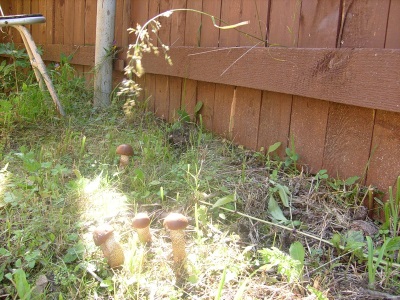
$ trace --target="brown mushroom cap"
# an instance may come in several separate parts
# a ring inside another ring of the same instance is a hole
[[[99,226],[94,230],[93,235],[93,239],[96,246],[100,246],[102,244],[112,235],[114,230],[112,226],[108,224],[104,224]]]
[[[164,220],[163,224],[167,229],[172,230],[180,230],[185,229],[188,224],[188,219],[183,215],[179,213],[170,213]]]
[[[133,219],[132,226],[137,229],[142,229],[148,227],[150,223],[150,219],[147,213],[138,213]]]
[[[134,153],[133,150],[132,146],[127,144],[122,144],[118,146],[116,150],[116,153],[119,155],[133,156]]]

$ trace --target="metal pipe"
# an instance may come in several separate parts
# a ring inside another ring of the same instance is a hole
[[[110,105],[110,95],[112,91],[112,59],[111,54],[113,45],[114,37],[115,12],[116,8],[116,0],[97,0],[97,7],[96,30],[95,60],[94,81],[94,107],[105,107]]]

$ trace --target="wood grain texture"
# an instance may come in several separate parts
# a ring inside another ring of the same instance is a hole
[[[168,76],[161,75],[157,75],[156,78],[156,94],[155,92],[154,97],[155,103],[154,101],[156,115],[165,120],[168,120],[169,114],[169,83]]]
[[[74,18],[75,14],[75,0],[68,0],[70,1],[65,1],[64,8],[64,17],[63,22],[64,20],[63,33],[64,39],[63,44],[68,45],[73,45],[74,35],[73,25],[75,22]]]
[[[261,0],[254,0],[250,3],[246,0],[242,0],[242,6],[241,19],[244,21],[249,21],[249,24],[238,28],[246,34],[239,34],[239,46],[253,46],[255,45],[260,46],[265,46],[266,40],[268,19],[269,1]]]
[[[293,136],[296,148],[295,151],[299,154],[302,164],[306,165],[306,170],[312,173],[314,173],[320,170],[323,164],[324,142],[321,137],[325,136],[327,123],[329,105],[325,102],[320,100],[303,97],[296,97],[295,101],[293,101],[291,119],[290,135]],[[304,144],[307,140],[310,144]],[[312,118],[307,117],[312,115]]]
[[[351,1],[345,1],[344,10],[344,18],[342,35],[339,39],[341,47],[364,48],[368,47],[373,48],[381,48],[384,44],[386,32],[388,11],[389,11],[390,0],[355,0]]]
[[[194,112],[197,101],[197,81],[192,80],[188,79],[183,79],[182,84],[182,93],[181,108],[187,112],[193,121],[194,118]]]
[[[200,113],[202,116],[202,121],[204,126],[207,130],[212,131],[213,125],[214,113],[214,109],[215,93],[216,85],[213,83],[211,83],[199,81],[198,83],[197,92],[197,97],[199,102],[200,100],[203,104],[203,108],[202,106]]]
[[[202,25],[200,46],[205,47],[218,47],[219,43],[219,38],[220,30],[216,27],[214,25],[211,18],[205,15],[202,15],[201,18]],[[219,21],[221,14],[221,1],[209,0],[203,0],[203,4],[202,8],[204,12],[209,14],[215,17],[215,21],[217,25],[221,25]]]
[[[400,36],[399,29],[400,7],[400,1],[391,1],[390,3],[390,7],[388,21],[386,36],[385,43],[385,48],[399,49],[400,47]]]
[[[201,16],[199,13],[191,12],[190,11],[186,13],[185,32],[185,46],[199,46],[201,37]],[[202,11],[202,1],[196,0],[187,0],[187,8]]]
[[[169,114],[168,121],[173,122],[177,120],[178,116],[177,112],[180,108],[181,107],[182,87],[182,79],[178,77],[171,77],[173,76],[169,77]]]
[[[214,112],[213,127],[213,132],[221,136],[225,137],[229,137],[229,133],[230,117],[233,97],[235,88],[230,85],[224,85],[220,84],[216,85],[215,92],[215,99],[213,111]]]
[[[232,0],[228,1],[221,1],[221,26],[232,25],[244,21],[241,19],[242,5],[242,0]],[[220,47],[235,47],[239,46],[240,42],[240,33],[235,30],[226,30],[220,29],[219,43]]]
[[[370,165],[368,170],[367,185],[371,184],[386,192],[387,192],[389,186],[395,186],[397,177],[400,176],[400,113],[389,112],[385,111],[377,110],[376,114],[372,144],[372,149]]]
[[[370,163],[367,176],[367,185],[371,184],[386,192],[389,186],[395,187],[396,180],[400,173],[400,113],[389,112],[377,110],[376,113],[373,135],[371,146]],[[391,1],[387,29],[385,45],[386,48],[399,48],[400,46],[398,19],[400,19],[400,5],[399,1]]]
[[[268,45],[281,46],[285,46],[292,47],[297,45],[299,28],[299,20],[301,5],[302,1],[284,0],[271,0],[270,5],[269,35],[268,40]]]
[[[355,175],[361,177],[361,182],[365,183],[366,176],[365,172],[370,154],[375,112],[373,109],[362,108],[354,106],[346,106],[332,103],[330,106],[324,161],[324,166],[331,175],[336,175],[342,178],[347,178]],[[340,43],[341,47],[366,47],[383,48],[385,38],[388,15],[389,1],[364,1],[356,0],[347,6],[344,5],[342,15],[345,19],[340,22],[344,25],[341,31]]]
[[[54,29],[55,17],[54,4],[54,0],[46,0],[46,15],[45,13],[46,21],[46,41],[47,45],[49,44],[53,44],[54,42]]]
[[[148,110],[154,112],[155,112],[155,105],[156,85],[156,75],[150,74],[145,74],[145,89],[144,87],[145,93],[145,99],[148,103]]]
[[[375,110],[334,103],[333,102],[330,106],[328,123],[324,156],[323,168],[328,170],[328,172],[331,176],[343,178],[354,176],[364,177],[368,161],[371,142],[371,135],[374,122],[374,111]]]
[[[287,94],[264,91],[262,96],[262,100],[260,112],[260,118],[258,134],[257,150],[263,148],[266,150],[272,145],[277,142],[281,142],[281,146],[276,153],[282,158],[285,156],[285,149],[288,145],[289,130],[292,105],[292,95]]]
[[[316,102],[314,98],[302,98],[298,101],[300,97],[295,95],[293,98],[292,116],[291,117],[290,134],[294,139],[295,146],[298,150],[300,155],[299,164],[306,163],[309,167],[309,171],[314,173],[320,170],[323,166],[325,142],[326,138],[327,122],[329,110],[329,102],[323,101]],[[298,47],[306,48],[319,47],[326,47],[330,48],[335,47],[338,28],[339,16],[339,2],[327,0],[311,0],[303,2],[300,11],[298,39]],[[297,118],[303,118],[307,116],[308,122],[304,122]],[[313,132],[313,134],[303,134],[306,132]],[[318,131],[313,126],[319,126]]]
[[[274,47],[266,48],[257,47],[249,51],[249,48],[236,48],[225,50],[213,51],[209,48],[202,48],[176,47],[169,52],[174,64],[168,67],[162,58],[149,55],[144,57],[143,62],[145,69],[151,73],[175,76],[203,81],[226,84],[297,95],[364,107],[375,108],[392,111],[400,111],[400,74],[398,66],[400,65],[400,51],[391,49],[320,49],[278,48]]]
[[[57,44],[63,44],[64,40],[64,36],[65,18],[65,1],[63,1],[59,3],[59,5],[54,10],[54,19],[55,21],[53,25],[54,27],[54,43]],[[94,15],[95,17],[95,12]]]
[[[234,121],[233,130],[233,141],[238,144],[242,145],[250,149],[257,149],[258,130],[260,114],[261,102],[261,91],[259,90],[238,87],[236,93],[236,101]]]

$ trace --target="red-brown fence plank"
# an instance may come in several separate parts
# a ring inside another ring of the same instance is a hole
[[[400,155],[400,113],[377,110],[376,115],[374,129],[370,164],[368,171],[367,184],[375,186],[386,192],[389,186],[395,187],[397,177],[400,176],[400,163],[399,159]]]
[[[360,48],[381,48],[385,41],[387,21],[390,0],[354,0],[352,1],[344,1],[344,14],[346,18],[343,26],[342,35],[339,39],[341,47]]]
[[[186,16],[186,12],[182,11],[174,12],[171,17],[170,30],[170,37],[169,39],[171,47],[174,46],[183,46],[185,42],[185,32]],[[182,90],[182,79],[178,77],[169,77],[169,115],[168,120],[171,122],[177,120],[177,110],[179,110],[181,106]],[[186,0],[173,0],[171,5],[171,9],[177,9],[186,8]]]
[[[232,0],[228,1],[221,1],[221,21],[222,19],[221,26],[235,24],[244,20],[241,20],[242,2],[241,0]],[[220,34],[219,41],[220,47],[234,47],[239,46],[240,40],[240,35],[238,31],[234,30],[227,30],[221,29]]]
[[[281,146],[277,152],[279,156],[283,157],[285,154],[285,147],[286,149],[289,133],[289,128],[292,105],[292,96],[287,94],[264,91],[261,105],[257,150],[263,148],[268,151],[268,147],[277,142],[281,142]]]
[[[168,120],[169,114],[169,83],[168,76],[162,75],[157,75],[156,78],[156,94],[154,95],[155,101],[155,114],[163,119]]]
[[[85,22],[85,0],[75,0],[74,18],[73,31],[73,44],[76,45],[84,45],[85,41],[85,31],[83,30]],[[81,65],[75,65],[74,67],[77,72],[81,75],[83,75],[84,69],[85,68]]]
[[[54,0],[46,0],[46,10],[45,14],[46,20],[46,43],[49,44],[54,44],[54,33],[55,13]]]
[[[123,16],[125,12],[124,11],[124,0],[116,0],[115,9],[115,16],[114,33],[114,37],[115,45],[118,47],[122,47],[124,46],[122,42],[123,27]]]
[[[145,100],[148,101],[148,110],[154,112],[155,112],[155,99],[154,101],[156,94],[156,75],[155,75],[148,73],[149,74],[145,74],[145,85],[144,90]]]
[[[259,122],[261,105],[261,100],[262,92],[259,90],[237,87],[236,92],[236,102],[232,137],[234,142],[245,146],[250,149],[256,149],[257,145],[258,131]]]
[[[257,45],[260,46],[264,46],[265,44],[267,28],[268,21],[267,20],[269,8],[269,2],[264,0],[254,0],[249,3],[247,0],[242,0],[242,15],[241,19],[244,21],[250,21],[250,23],[244,26],[237,28],[249,35],[244,34],[240,34],[239,39],[239,44],[242,46],[248,45],[249,46]]]
[[[203,103],[200,113],[202,117],[203,124],[206,129],[211,131],[213,127],[215,94],[216,84],[214,83],[203,82],[199,81],[198,84],[197,96],[199,101]],[[205,47],[218,47],[219,43],[219,36],[220,30],[216,27],[214,25],[211,18],[205,15],[202,15],[202,26],[200,46]],[[215,17],[214,21],[215,21],[217,25],[220,25],[219,19],[221,14],[221,2],[212,0],[203,0],[203,11]]]
[[[186,16],[185,27],[185,46],[191,46],[195,47],[200,45],[201,33],[201,16],[199,13],[191,12],[187,12]],[[197,100],[197,81],[191,80],[186,78],[182,83],[182,96],[181,105],[192,118],[194,117],[194,110]],[[200,11],[202,10],[202,1],[196,0],[188,0],[186,5],[188,9],[192,9]]]
[[[376,110],[375,122],[371,147],[370,163],[367,176],[367,184],[371,184],[376,186],[382,190],[386,191],[389,186],[396,187],[396,179],[400,174],[400,112],[391,112]],[[400,40],[398,32],[399,30],[398,21],[400,17],[400,1],[391,1],[387,29],[385,45],[386,48],[400,48]]]
[[[215,90],[215,99],[213,111],[214,111],[213,127],[213,131],[217,134],[225,137],[229,137],[230,118],[232,109],[232,104],[234,93],[235,88],[231,85],[227,85],[217,84]]]
[[[250,89],[241,87],[237,87],[236,94],[234,126],[233,127],[233,137],[235,142],[252,149],[256,149],[258,136],[262,94],[262,90]],[[268,2],[262,1],[254,1],[251,3],[244,3],[247,1],[243,1],[239,19],[251,22],[247,25],[242,27],[241,30],[253,36],[258,36],[260,40],[265,40],[266,34],[266,28],[268,12]],[[253,37],[247,36],[242,33],[239,36],[239,46],[265,46],[265,41],[261,42]],[[261,27],[263,23],[265,27]]]
[[[294,95],[293,102],[291,124],[290,132],[294,139],[295,144],[300,157],[299,162],[308,164],[310,171],[315,173],[322,168],[326,135],[329,103],[324,101],[317,101],[311,98],[301,98]],[[339,2],[327,0],[311,0],[302,3],[300,15],[298,46],[306,48],[317,47],[335,47],[339,17]],[[307,116],[307,122],[302,121]],[[309,131],[309,135],[304,133]],[[312,35],[312,39],[308,38]]]
[[[64,36],[65,18],[65,1],[59,2],[59,5],[54,10],[55,21],[53,25],[54,27],[53,32],[54,30],[54,44],[63,44],[64,40]],[[86,27],[85,30],[87,29]]]
[[[258,148],[264,147],[266,149],[271,145],[277,142],[281,142],[282,146],[277,153],[281,156],[285,155],[285,149],[288,145],[289,134],[290,130],[290,118],[292,107],[292,102],[293,96],[286,93],[282,94],[272,93],[264,91],[263,93],[260,114],[260,121],[258,137]],[[271,45],[292,46],[297,44],[298,26],[298,19],[300,12],[300,5],[295,1],[290,1],[270,0],[269,12],[267,44]],[[277,134],[272,124],[278,124],[282,134]],[[276,111],[282,112],[279,114],[275,114]]]
[[[63,33],[64,39],[63,44],[68,45],[72,45],[73,43],[74,35],[73,37],[74,32],[73,28],[75,12],[75,2],[74,0],[70,1],[65,1],[64,8],[64,23],[65,23],[63,28],[64,32]]]
[[[400,1],[391,1],[390,3],[390,7],[388,21],[386,36],[385,44],[385,48],[392,48],[399,49],[400,47],[400,36],[399,29],[400,7]]]
[[[324,167],[333,175],[340,175],[340,177],[361,176],[364,182],[366,176],[365,171],[369,159],[375,113],[372,109],[367,109],[354,106],[346,106],[342,104],[331,104],[328,122],[328,130],[326,138],[326,144],[324,162]],[[344,11],[341,15],[346,19],[340,23],[344,25],[340,39],[342,47],[365,47],[384,48],[385,32],[388,15],[389,1],[367,1],[369,2],[355,0],[350,7],[343,6]]]
[[[171,122],[176,121],[178,117],[177,112],[180,108],[181,104],[182,90],[182,79],[178,77],[174,77],[170,76],[169,79],[169,115],[168,120]]]

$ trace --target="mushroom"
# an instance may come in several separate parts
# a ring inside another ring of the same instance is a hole
[[[170,213],[165,219],[163,224],[166,228],[170,230],[170,236],[172,244],[173,257],[175,263],[179,263],[183,261],[186,256],[185,247],[185,243],[184,230],[188,224],[188,219],[183,215],[179,213]]]
[[[108,263],[111,268],[115,268],[123,265],[124,261],[124,254],[123,250],[121,246],[115,239],[114,234],[114,230],[112,226],[108,224],[103,224],[96,228],[93,233],[93,239],[96,246],[100,246],[104,256],[107,260]]]
[[[132,227],[135,228],[138,234],[139,240],[143,243],[150,243],[152,238],[151,235],[149,228],[150,223],[150,219],[147,213],[139,213],[133,218]]]
[[[122,144],[118,146],[116,150],[116,154],[120,155],[120,162],[119,164],[120,168],[125,168],[129,163],[129,157],[134,155],[132,154],[134,154],[132,146],[127,144]]]

